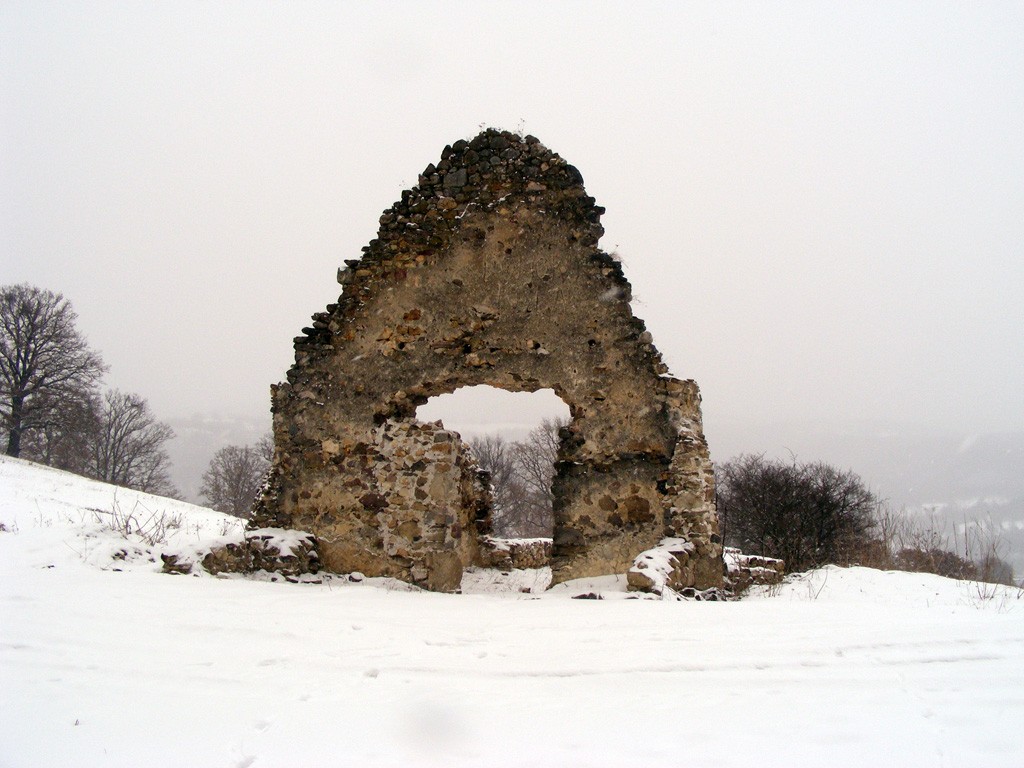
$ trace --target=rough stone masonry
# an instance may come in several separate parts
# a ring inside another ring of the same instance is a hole
[[[381,216],[378,236],[337,275],[344,292],[295,339],[295,360],[285,383],[272,387],[275,451],[269,480],[254,506],[251,528],[294,528],[315,534],[323,569],[391,576],[442,592],[458,589],[464,567],[484,563],[491,504],[488,480],[457,433],[415,420],[416,408],[431,398],[466,386],[487,385],[510,391],[553,390],[570,408],[571,423],[562,431],[554,481],[553,579],[555,583],[579,577],[626,572],[639,554],[667,538],[690,543],[683,584],[703,589],[721,584],[723,567],[709,454],[702,430],[697,384],[671,377],[645,326],[630,310],[631,290],[618,261],[598,248],[603,210],[585,191],[580,173],[534,138],[491,129],[444,148],[439,163],[426,166],[415,186]]]

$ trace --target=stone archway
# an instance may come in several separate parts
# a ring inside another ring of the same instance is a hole
[[[711,465],[702,431],[697,385],[670,377],[642,322],[631,313],[629,286],[617,261],[597,248],[602,210],[586,193],[579,172],[533,138],[490,129],[444,149],[440,163],[426,167],[417,185],[381,216],[379,235],[339,273],[343,294],[295,340],[296,358],[285,383],[273,388],[275,455],[269,481],[254,510],[253,525],[300,528],[316,534],[325,568],[394,576],[440,590],[456,589],[463,568],[477,561],[480,534],[488,532],[490,499],[467,448],[456,433],[414,420],[415,409],[430,397],[481,383],[514,392],[553,389],[570,407],[571,422],[563,437],[553,489],[555,522],[552,565],[554,581],[627,571],[635,556],[669,536],[693,543],[693,582],[700,588],[721,583],[721,559]]]

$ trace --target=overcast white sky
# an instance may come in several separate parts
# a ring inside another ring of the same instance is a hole
[[[590,193],[606,208],[604,249],[620,253],[637,299],[634,304],[676,375],[699,381],[710,440],[717,425],[792,419],[835,425],[869,419],[975,431],[1024,427],[1024,3],[809,3],[386,3],[2,2],[0,8],[0,283],[28,282],[66,294],[80,315],[80,327],[111,366],[108,383],[145,395],[163,419],[203,412],[256,417],[269,409],[269,384],[282,380],[292,358],[291,340],[312,314],[337,297],[336,268],[375,235],[378,218],[446,144],[491,125],[532,133],[581,170]]]

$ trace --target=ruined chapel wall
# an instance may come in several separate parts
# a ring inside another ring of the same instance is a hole
[[[535,140],[489,130],[471,142],[458,142],[420,176],[420,184],[382,215],[379,236],[338,274],[344,293],[296,339],[296,362],[274,394],[276,453],[269,490],[256,511],[260,522],[304,522],[326,540],[325,567],[371,560],[370,569],[408,576],[434,542],[415,532],[415,547],[387,548],[388,526],[395,520],[410,534],[409,514],[425,515],[431,504],[481,504],[470,463],[453,463],[447,485],[415,508],[404,496],[365,490],[388,487],[381,441],[384,432],[409,434],[416,407],[435,395],[482,383],[517,392],[551,388],[570,406],[572,421],[562,446],[555,479],[555,579],[625,570],[638,552],[651,547],[670,528],[708,539],[717,533],[707,482],[710,469],[700,424],[696,385],[671,379],[641,320],[631,314],[629,286],[618,263],[596,247],[601,209],[585,194],[578,172]],[[473,560],[472,544],[447,537],[440,549],[456,553],[464,566]],[[475,535],[487,515],[443,517],[462,534],[469,525]]]

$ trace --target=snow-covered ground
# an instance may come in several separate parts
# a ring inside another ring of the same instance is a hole
[[[110,487],[16,460],[1,459],[0,469],[0,643],[0,766],[774,766],[1024,766],[1024,601],[1018,591],[922,575],[830,568],[809,573],[767,593],[727,604],[630,599],[619,577],[572,583],[535,595],[515,589],[543,583],[543,573],[469,575],[463,596],[406,591],[385,580],[304,584],[161,574],[159,554],[231,533],[236,521],[206,509]],[[123,531],[131,520],[161,544]],[[570,600],[584,592],[601,593],[605,600]]]

